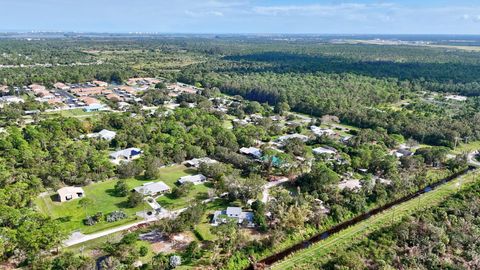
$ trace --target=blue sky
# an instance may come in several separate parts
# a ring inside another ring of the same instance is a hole
[[[459,0],[455,1],[437,0],[379,0],[347,1],[331,0],[323,1],[301,0],[205,0],[49,0],[0,0],[0,31],[25,31],[30,30],[51,31],[108,32],[147,32],[170,33],[280,33],[371,34],[480,34],[480,0]]]

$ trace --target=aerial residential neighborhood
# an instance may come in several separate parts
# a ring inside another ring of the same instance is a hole
[[[480,33],[478,4],[468,0],[450,1],[249,1],[91,1],[0,1],[0,236],[0,270],[189,270],[206,269],[253,270],[273,269],[383,270],[398,269],[480,269],[480,180]]]

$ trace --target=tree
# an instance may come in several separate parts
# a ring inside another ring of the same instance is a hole
[[[120,178],[124,179],[133,177],[139,175],[142,171],[142,169],[140,165],[137,161],[133,161],[129,162],[121,162],[117,167],[117,172]]]
[[[127,196],[129,191],[128,185],[127,185],[125,180],[120,180],[118,181],[117,181],[114,187],[114,193],[116,196],[123,197]]]
[[[141,204],[143,201],[143,196],[141,193],[137,192],[131,192],[129,196],[128,197],[127,204],[130,208],[134,208]]]
[[[225,184],[230,197],[233,199],[239,199],[246,203],[250,199],[257,198],[258,194],[262,191],[265,183],[264,179],[262,179],[260,175],[252,174],[248,177],[244,178],[237,175],[230,175],[224,178]]]
[[[159,177],[160,171],[160,167],[162,164],[160,159],[155,157],[149,156],[145,158],[144,163],[144,167],[145,171],[144,172],[144,178],[147,179],[155,179]]]
[[[190,182],[187,182],[177,187],[174,187],[171,193],[172,197],[174,198],[178,198],[186,196],[193,188],[194,184]]]
[[[280,102],[276,104],[274,108],[274,112],[281,115],[285,115],[286,113],[290,111],[290,107],[287,102]]]
[[[156,254],[152,259],[152,269],[155,270],[164,270],[168,268],[169,266],[169,260],[167,256],[163,253],[159,252],[161,253]]]
[[[164,82],[160,82],[155,84],[155,89],[166,89],[167,87],[165,83]]]
[[[92,206],[93,204],[93,200],[87,197],[83,198],[79,201],[79,206],[83,208],[84,208],[85,214],[87,218],[88,216],[88,207]]]
[[[335,185],[339,183],[340,177],[323,162],[319,162],[313,165],[312,172],[300,176],[297,180],[298,185],[303,189],[301,190],[312,192],[317,191],[317,193],[327,192],[333,190]]]

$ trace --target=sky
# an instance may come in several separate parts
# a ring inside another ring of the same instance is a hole
[[[133,32],[154,33],[266,33],[307,34],[480,34],[480,0],[457,0],[453,1],[439,0],[361,0],[357,1],[319,0],[193,0],[20,0],[0,0],[0,31],[61,31],[129,33]]]

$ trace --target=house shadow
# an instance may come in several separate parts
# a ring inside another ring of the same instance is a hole
[[[72,217],[70,214],[69,216],[65,216],[57,218],[56,220],[62,223],[70,222],[72,218]]]
[[[58,194],[52,194],[51,196],[50,194],[50,198],[52,202],[61,202],[60,198]]]

